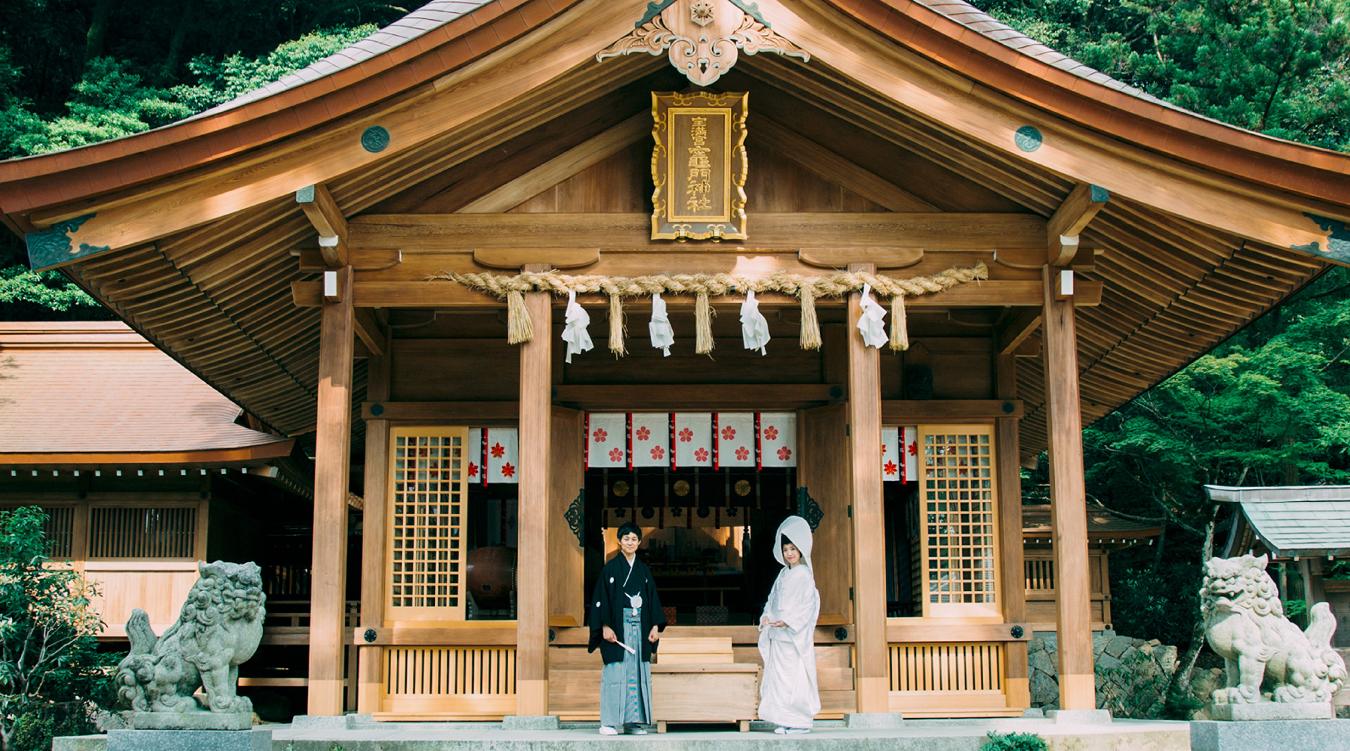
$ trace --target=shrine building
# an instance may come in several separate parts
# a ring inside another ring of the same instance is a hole
[[[908,717],[1020,716],[1029,703],[1027,644],[1033,627],[1057,629],[1061,706],[1094,708],[1091,630],[1110,620],[1101,562],[1091,564],[1080,429],[1156,384],[1350,254],[1350,156],[1271,138],[1191,114],[1056,53],[958,0],[435,0],[345,51],[214,109],[161,129],[78,149],[0,163],[0,215],[26,241],[33,269],[59,269],[149,341],[243,409],[255,439],[313,456],[306,697],[308,714],[370,713],[380,720],[598,717],[599,657],[585,652],[587,596],[623,522],[636,521],[671,624],[664,638],[725,659],[728,688],[757,662],[755,621],[777,569],[770,547],[781,519],[799,513],[815,526],[813,566],[822,601],[815,639],[824,717],[897,711]],[[1040,515],[1037,552],[1026,560],[1018,468],[1048,448],[1053,504]],[[261,506],[259,536],[290,518]],[[72,394],[97,373],[69,374]]]

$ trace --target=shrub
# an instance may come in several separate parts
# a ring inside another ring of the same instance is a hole
[[[1016,733],[1002,734],[991,732],[987,736],[988,740],[981,746],[980,751],[1048,751],[1048,747],[1045,741],[1037,735],[1026,733]]]
[[[90,602],[93,592],[78,572],[48,565],[48,542],[44,533],[45,513],[35,506],[0,513],[0,751],[37,751],[50,747],[52,734],[76,734],[92,731],[91,713],[97,708],[97,698],[110,695],[110,680],[97,651],[96,635],[103,627]]]

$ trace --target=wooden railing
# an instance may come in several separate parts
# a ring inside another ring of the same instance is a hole
[[[891,710],[910,716],[997,715],[1010,713],[1004,687],[1006,664],[1005,644],[1001,642],[936,642],[932,643],[893,643],[889,645],[889,683]]]
[[[1026,593],[1049,591],[1053,591],[1055,587],[1054,561],[1050,559],[1042,559],[1028,558],[1024,560],[1025,576],[1025,589]]]
[[[400,719],[416,719],[420,717],[477,719],[486,716],[508,715],[515,711],[516,650],[514,646],[392,646],[383,648],[381,684],[381,714],[395,715]]]

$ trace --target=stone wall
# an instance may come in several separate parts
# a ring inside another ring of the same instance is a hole
[[[1110,710],[1115,717],[1151,718],[1160,716],[1165,700],[1165,692],[1177,665],[1177,649],[1154,640],[1145,641],[1108,631],[1094,634],[1093,639],[1096,691],[1098,707]],[[1058,709],[1057,648],[1055,633],[1039,633],[1029,644],[1031,706],[1047,709]]]

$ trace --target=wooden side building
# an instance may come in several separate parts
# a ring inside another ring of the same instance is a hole
[[[311,68],[180,124],[96,146],[0,164],[0,213],[27,240],[34,267],[61,269],[154,343],[277,432],[316,441],[308,712],[343,712],[343,651],[359,649],[357,709],[386,719],[596,715],[597,659],[584,653],[586,592],[618,519],[638,518],[681,636],[729,638],[737,661],[754,661],[752,618],[769,575],[764,542],[789,511],[814,518],[822,617],[816,636],[825,714],[899,711],[911,716],[1017,715],[1029,704],[1019,463],[1049,449],[1061,706],[1093,708],[1091,588],[1080,430],[1215,344],[1349,253],[1350,157],[1227,127],[1168,105],[1053,52],[959,1],[744,0],[440,0]],[[350,492],[363,495],[359,626],[344,625]],[[654,284],[665,294],[674,341],[668,357],[647,342]],[[741,306],[754,289],[769,340],[763,352],[742,348]],[[697,169],[713,172],[723,219],[699,212]],[[579,334],[567,292],[591,315],[594,351],[566,353]],[[706,114],[716,126],[713,165],[694,164]],[[868,328],[883,310],[890,332]]]

